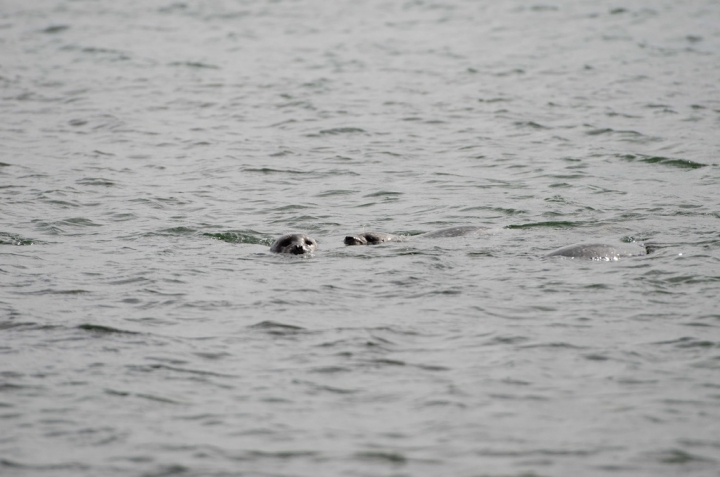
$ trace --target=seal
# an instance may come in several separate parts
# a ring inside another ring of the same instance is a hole
[[[587,259],[601,261],[616,261],[622,258],[646,255],[648,254],[648,250],[645,246],[637,244],[626,244],[623,246],[617,246],[595,243],[589,244],[577,244],[564,247],[553,252],[547,255],[549,257],[563,257],[573,259]]]
[[[288,234],[282,236],[275,241],[269,251],[276,253],[285,253],[297,255],[308,254],[313,253],[317,248],[317,242],[312,238],[303,234]]]
[[[399,241],[404,239],[396,235],[383,233],[367,232],[357,234],[345,236],[344,243],[347,245],[374,245],[385,242],[392,241]]]
[[[448,228],[422,234],[420,236],[424,238],[434,238],[457,237],[469,235],[476,233],[485,232],[490,230],[484,227],[474,226],[457,226],[455,227]]]
[[[405,237],[385,233],[371,232],[365,232],[346,236],[343,242],[347,245],[374,245],[391,241],[405,241]],[[433,238],[456,237],[469,235],[474,233],[485,232],[490,229],[476,226],[458,226],[425,233],[417,236],[423,238]]]

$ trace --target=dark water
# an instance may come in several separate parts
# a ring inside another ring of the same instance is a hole
[[[720,4],[715,1],[599,2],[367,1],[79,1],[33,2],[10,0],[0,6],[0,474],[9,476],[318,476],[487,476],[720,475]],[[576,242],[631,243],[652,244],[651,255],[612,262],[545,259],[545,254]],[[321,245],[311,258],[269,254],[274,237],[293,231],[311,234]],[[407,235],[409,240],[372,247],[345,247],[342,237],[365,229]],[[488,234],[429,240],[417,234],[462,224],[488,227]]]

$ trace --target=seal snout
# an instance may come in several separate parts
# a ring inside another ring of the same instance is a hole
[[[299,244],[295,244],[290,247],[290,248],[288,252],[292,254],[300,255],[301,254],[309,253],[311,251],[305,245]]]

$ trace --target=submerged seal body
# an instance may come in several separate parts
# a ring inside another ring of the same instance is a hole
[[[317,248],[317,242],[312,238],[303,234],[287,234],[277,239],[270,248],[270,251],[276,253],[285,253],[297,255],[308,254],[314,252]]]
[[[602,261],[616,261],[622,258],[637,256],[647,255],[648,251],[646,247],[638,244],[626,244],[623,246],[618,246],[596,243],[591,244],[579,244],[567,246],[551,253],[546,256],[551,257],[564,257],[572,259],[586,259]]]
[[[455,237],[464,236],[476,233],[483,232],[487,232],[489,229],[483,227],[475,226],[458,226],[425,233],[420,235],[420,237],[427,238],[434,238]]]

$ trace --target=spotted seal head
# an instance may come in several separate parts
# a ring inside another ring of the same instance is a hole
[[[622,258],[647,255],[649,250],[644,246],[637,244],[626,244],[623,246],[618,246],[595,243],[593,244],[578,244],[565,247],[555,251],[547,255],[549,257],[563,257],[573,259],[586,259],[600,261],[616,261]]]
[[[383,233],[367,232],[346,236],[343,242],[347,245],[376,245],[385,242],[402,240],[399,236]]]
[[[270,251],[276,253],[285,253],[297,255],[308,254],[313,253],[317,248],[317,242],[312,238],[303,234],[287,234],[277,239],[270,248]]]

